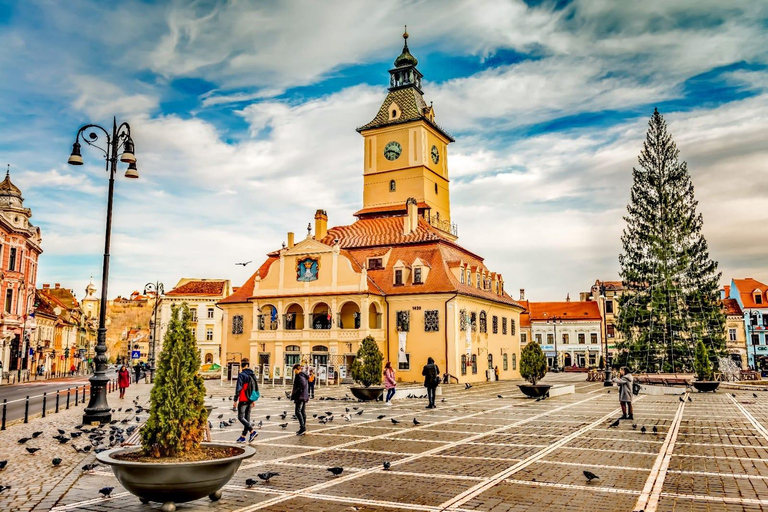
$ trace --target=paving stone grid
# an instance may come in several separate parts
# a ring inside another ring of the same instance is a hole
[[[205,499],[178,505],[178,510],[277,511],[297,510],[326,511],[418,510],[433,511],[529,511],[554,510],[615,511],[768,511],[768,392],[737,391],[690,395],[692,401],[681,402],[678,396],[641,396],[636,404],[635,422],[623,421],[617,429],[608,426],[619,414],[616,390],[608,393],[601,383],[583,383],[578,375],[549,375],[546,381],[576,383],[577,393],[538,402],[521,398],[515,382],[486,383],[466,390],[456,385],[447,386],[436,410],[424,410],[425,400],[403,399],[390,406],[333,400],[312,400],[308,406],[309,434],[296,438],[296,422],[290,420],[293,405],[285,399],[281,388],[262,387],[262,399],[255,405],[252,420],[264,422],[255,445],[257,454],[245,461],[218,503]],[[101,467],[91,474],[83,474],[79,467],[95,459],[50,439],[58,426],[69,430],[80,420],[80,410],[13,426],[0,435],[0,459],[10,460],[7,470],[0,472],[0,484],[13,486],[0,494],[0,510],[108,511],[146,511],[159,509],[160,504],[143,505],[120,487],[109,468]],[[232,389],[209,382],[212,404],[213,440],[232,441],[239,435],[239,424],[219,430],[219,414],[226,420],[235,414],[226,398]],[[43,449],[30,456],[15,439],[43,430],[43,436],[27,443]],[[245,480],[265,471],[279,472],[280,476],[247,489]],[[127,395],[146,403],[149,385],[132,386]],[[320,387],[316,396],[344,397],[345,388]],[[311,415],[333,411],[334,421],[321,426]],[[111,498],[101,498],[97,490],[104,486],[116,487]],[[344,466],[343,475],[335,477],[325,470],[331,466]],[[601,478],[588,483],[581,471],[590,470]],[[57,455],[65,459],[60,468],[52,468],[50,460]],[[130,407],[130,399],[121,404],[110,396],[110,405]],[[120,413],[115,418],[133,421],[133,414]],[[349,422],[343,418],[345,406],[353,413]],[[392,463],[388,471],[381,468],[384,461]],[[286,421],[278,417],[286,410]]]

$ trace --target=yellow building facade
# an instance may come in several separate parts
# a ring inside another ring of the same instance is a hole
[[[457,244],[457,229],[451,218],[448,161],[448,146],[454,139],[435,122],[434,108],[423,99],[417,61],[410,53],[406,42],[391,71],[390,89],[373,121],[357,129],[363,138],[363,208],[354,214],[358,220],[349,226],[329,227],[325,210],[316,210],[313,229],[300,241],[289,231],[286,246],[269,254],[258,270],[234,293],[218,303],[223,312],[222,357],[232,363],[248,356],[253,366],[268,377],[283,377],[286,367],[298,362],[318,367],[320,373],[343,379],[363,338],[371,335],[396,370],[398,381],[419,381],[428,357],[433,357],[441,370],[456,382],[477,382],[493,376],[493,369],[498,366],[500,378],[519,378],[519,319],[522,307],[505,292],[503,276],[486,268],[482,258]]]

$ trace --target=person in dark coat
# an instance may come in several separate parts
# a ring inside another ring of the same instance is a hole
[[[633,391],[632,389],[634,380],[627,367],[621,367],[619,371],[620,376],[611,380],[618,385],[620,405],[623,413],[621,419],[633,420],[633,410],[632,403]]]
[[[426,409],[435,408],[435,400],[436,390],[440,381],[440,371],[433,358],[429,356],[427,364],[423,367],[422,374],[424,377],[424,385],[427,390],[427,394],[429,403]]]
[[[117,374],[118,379],[119,395],[119,399],[124,399],[125,392],[127,388],[130,384],[131,379],[130,372],[123,364]]]
[[[139,363],[137,362],[134,366],[135,377],[137,385],[139,383],[141,371],[141,367]]]
[[[250,420],[251,409],[253,404],[248,397],[251,391],[249,388],[252,375],[255,380],[255,375],[250,368],[249,359],[241,359],[241,370],[238,375],[234,398],[238,414],[238,420],[243,426],[243,430],[236,442],[243,443],[246,441],[246,436],[248,436],[248,443],[252,442],[258,435],[258,431],[253,429]]]
[[[294,375],[293,386],[290,398],[295,404],[295,415],[298,421],[300,427],[296,434],[298,436],[303,436],[306,432],[306,404],[309,399],[309,385],[307,375],[303,372],[301,364],[294,364],[293,369]]]

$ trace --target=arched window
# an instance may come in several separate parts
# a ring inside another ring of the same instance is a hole
[[[462,354],[461,359],[461,375],[466,375],[467,369],[467,358],[466,354]]]
[[[485,312],[481,310],[479,320],[479,332],[482,333],[487,333],[487,317]]]
[[[205,356],[205,364],[212,364],[213,362],[213,356],[211,353],[207,353]]]
[[[502,357],[503,366],[503,370],[506,371],[508,370],[508,356],[505,352]]]
[[[391,180],[389,184],[389,188],[390,192],[392,192],[396,191],[396,184],[395,180]]]
[[[515,370],[516,370],[516,354],[512,354],[512,369]]]
[[[510,319],[510,333],[511,335],[515,335],[516,331],[516,323],[514,319]]]
[[[489,353],[488,356],[488,369],[491,370],[494,368],[493,365],[493,355]]]
[[[460,283],[463,285],[465,283],[464,272],[463,270],[460,270]]]
[[[481,277],[479,272],[477,272],[476,275],[476,286],[479,290],[481,287]]]

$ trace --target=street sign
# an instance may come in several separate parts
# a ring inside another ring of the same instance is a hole
[[[136,350],[134,350],[133,352],[132,350],[131,357],[133,359],[138,359],[142,356],[141,355],[140,351]]]

